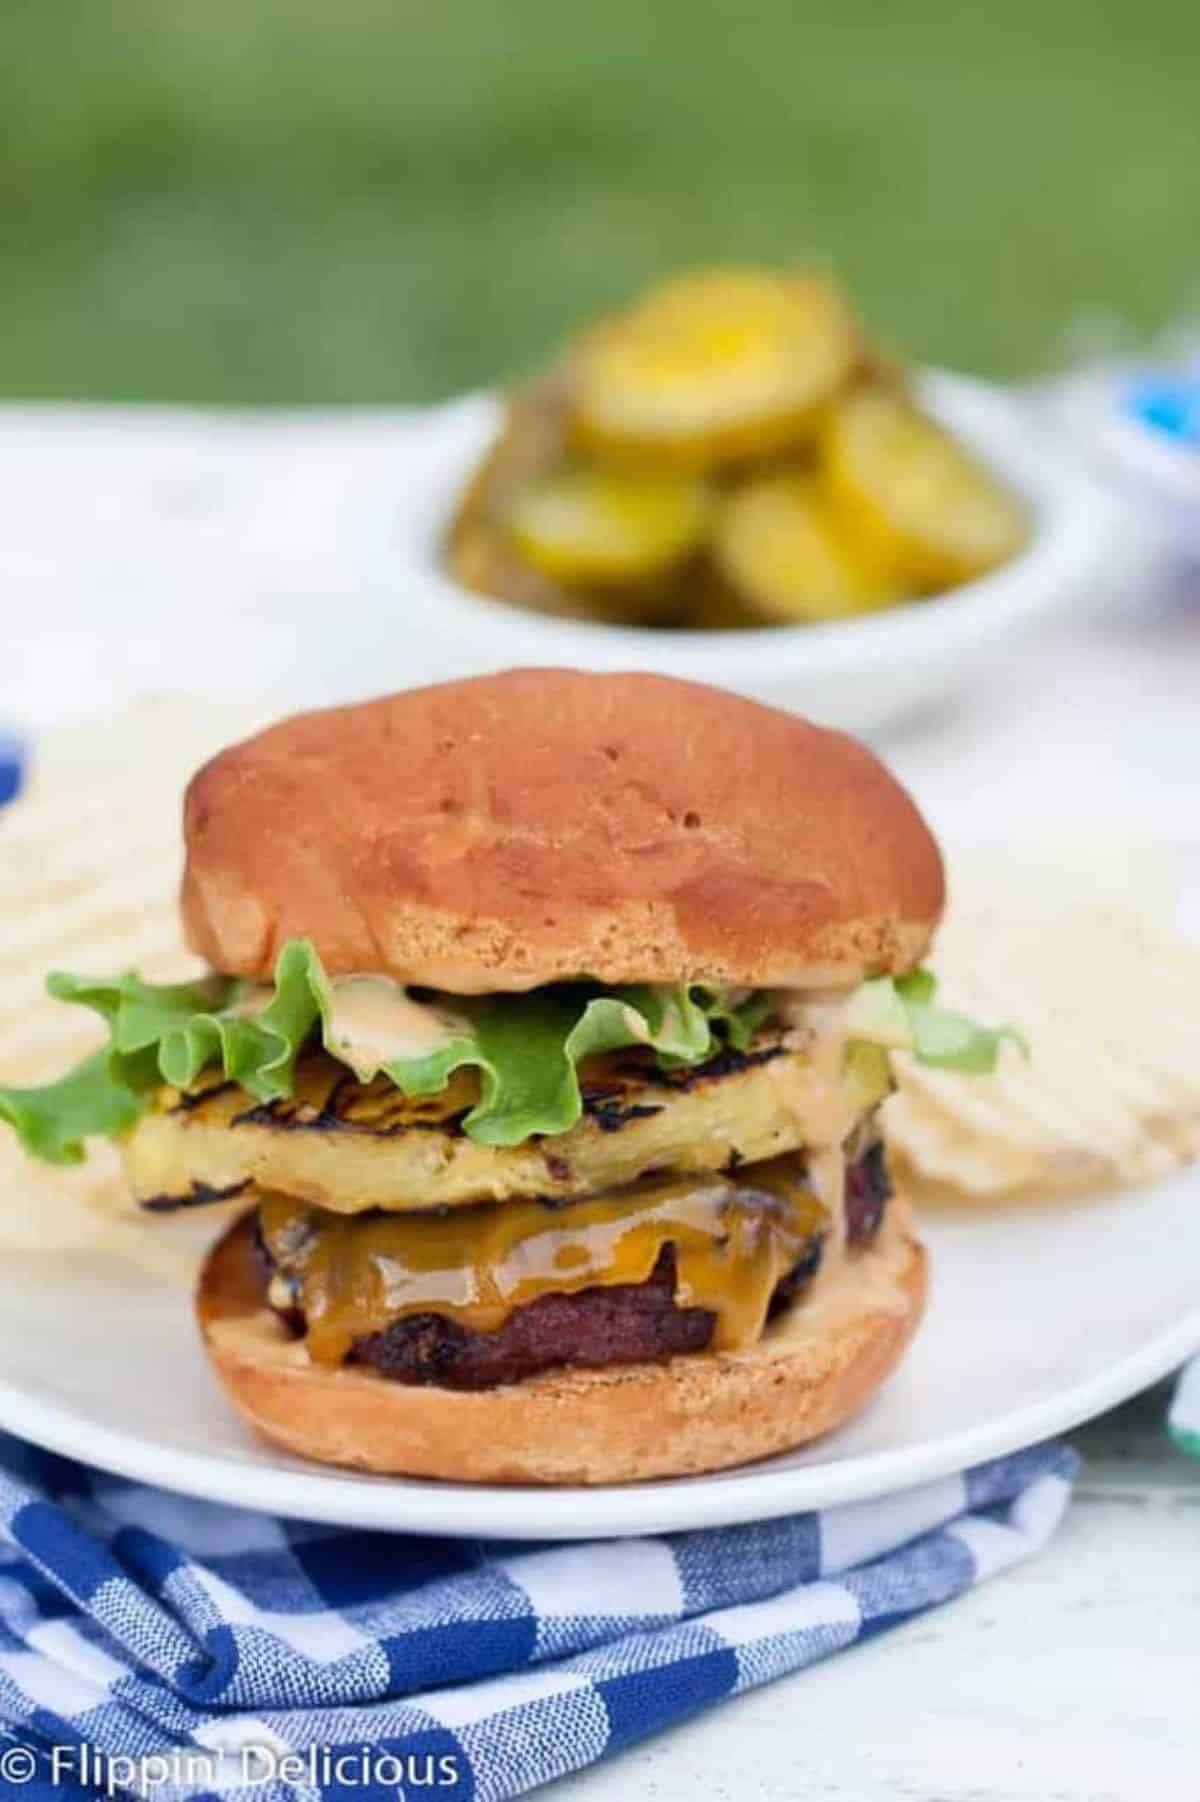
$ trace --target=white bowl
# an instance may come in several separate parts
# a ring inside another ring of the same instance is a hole
[[[927,371],[920,377],[920,398],[1027,504],[1033,522],[1029,546],[988,576],[936,597],[840,623],[730,631],[668,631],[557,619],[488,599],[462,588],[445,570],[440,549],[462,489],[501,421],[501,402],[491,394],[475,394],[432,411],[415,427],[401,475],[403,497],[373,586],[397,600],[397,626],[409,626],[407,680],[464,675],[517,665],[653,671],[712,683],[796,710],[829,724],[866,731],[947,695],[985,664],[997,641],[1052,608],[1083,598],[1116,553],[1101,492],[1039,425],[1027,402],[1004,389],[947,372]]]

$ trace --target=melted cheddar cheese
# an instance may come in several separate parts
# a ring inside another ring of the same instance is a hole
[[[334,1215],[283,1195],[268,1194],[261,1201],[259,1229],[291,1303],[304,1310],[309,1353],[319,1364],[336,1365],[345,1359],[355,1341],[413,1313],[437,1313],[477,1332],[497,1331],[511,1312],[548,1292],[573,1293],[595,1286],[642,1283],[649,1278],[665,1245],[675,1247],[677,1305],[709,1309],[715,1316],[712,1349],[734,1349],[751,1344],[761,1335],[775,1287],[826,1237],[830,1213],[808,1185],[801,1160],[782,1158],[750,1168],[741,1176],[677,1176],[646,1182],[614,1195],[555,1206],[536,1200],[455,1208],[444,1214]]]

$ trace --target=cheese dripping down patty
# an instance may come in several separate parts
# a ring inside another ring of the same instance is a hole
[[[676,1305],[713,1313],[712,1350],[735,1350],[753,1344],[761,1335],[776,1287],[819,1254],[830,1229],[830,1213],[809,1185],[802,1160],[782,1157],[731,1176],[664,1177],[621,1193],[554,1207],[540,1201],[514,1201],[429,1214],[334,1215],[281,1195],[264,1195],[259,1212],[260,1239],[276,1271],[270,1297],[273,1306],[303,1313],[310,1356],[325,1366],[344,1362],[356,1341],[412,1314],[438,1314],[474,1332],[496,1332],[512,1312],[544,1295],[647,1282],[665,1246],[674,1247]]]

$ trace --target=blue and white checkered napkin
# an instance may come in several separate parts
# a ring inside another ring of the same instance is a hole
[[[1076,1462],[1071,1451],[1051,1443],[891,1498],[755,1525],[592,1544],[494,1543],[366,1533],[276,1520],[103,1476],[0,1435],[0,1795],[37,1798],[122,1789],[171,1802],[211,1796],[255,1802],[331,1802],[432,1792],[451,1801],[513,1797],[719,1700],[805,1666],[939,1604],[1041,1549],[1063,1514]]]
[[[0,807],[14,799],[21,786],[24,761],[24,748],[17,736],[0,726]]]

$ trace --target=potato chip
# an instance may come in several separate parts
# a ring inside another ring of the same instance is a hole
[[[112,723],[63,731],[48,738],[32,768],[26,791],[0,817],[0,1083],[28,1086],[55,1079],[105,1038],[101,1024],[82,1009],[63,1006],[46,997],[43,977],[56,966],[103,972],[137,966],[155,980],[191,975],[200,967],[182,945],[176,898],[182,855],[179,826],[180,794],[186,779],[203,758],[259,722],[241,710],[181,701],[143,703]],[[84,1165],[62,1168],[27,1160],[12,1133],[0,1128],[0,1248],[13,1251],[119,1249],[161,1276],[178,1275],[195,1263],[194,1251],[218,1229],[218,1218],[161,1223],[164,1230],[149,1232],[131,1204],[116,1148],[100,1141]]]
[[[939,938],[935,957],[945,1003],[984,1017],[1001,1017],[1018,1023],[1032,1047],[1028,1063],[1008,1045],[993,1076],[967,1078],[896,1058],[899,1092],[887,1105],[887,1132],[899,1172],[916,1192],[981,1198],[1117,1187],[1159,1178],[1200,1153],[1200,949],[1180,942],[1132,908],[1075,904],[1029,917],[983,911],[952,915]]]

